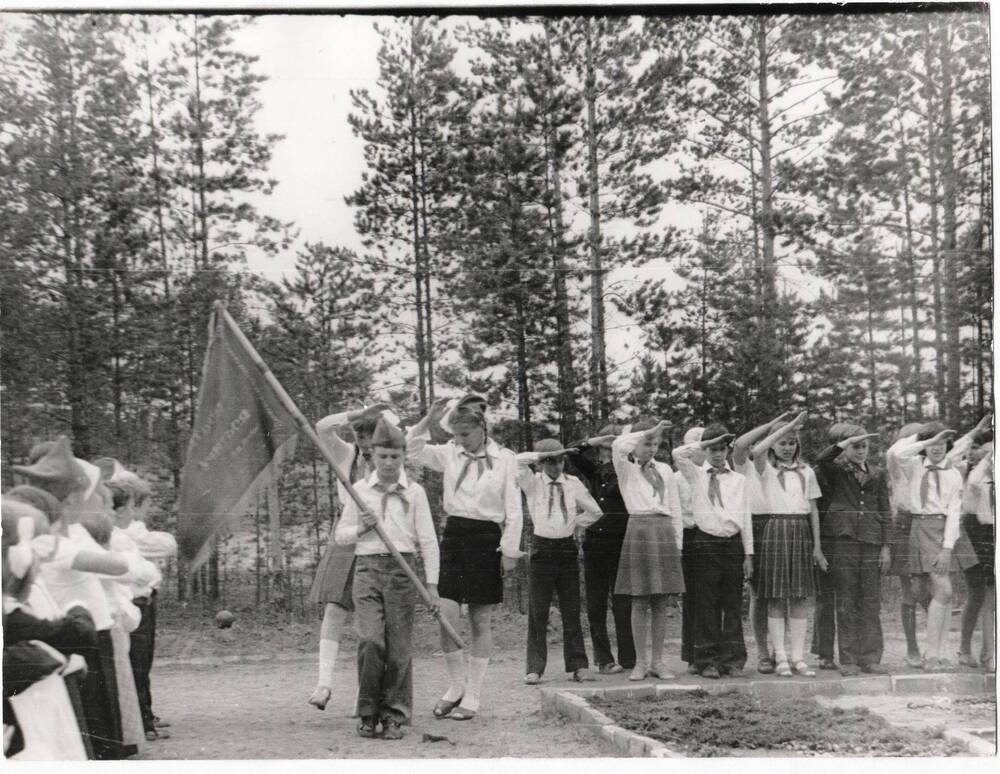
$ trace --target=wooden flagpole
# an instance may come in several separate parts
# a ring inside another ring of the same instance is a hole
[[[349,479],[341,470],[311,424],[305,417],[228,312],[223,302],[218,300],[214,302],[214,309],[247,352],[281,403],[299,425],[300,431],[310,439],[327,461],[346,491],[359,506],[364,509],[364,505]],[[374,528],[396,561],[406,574],[426,604],[431,605],[432,601],[429,593],[408,563],[387,537],[380,524],[376,522]],[[463,642],[448,620],[435,611],[435,615],[445,631],[459,648],[464,648]]]

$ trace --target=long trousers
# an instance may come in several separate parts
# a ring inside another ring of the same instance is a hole
[[[139,626],[130,635],[130,646],[129,657],[135,681],[143,727],[146,732],[154,730],[154,716],[151,705],[150,674],[153,658],[153,650],[155,639],[155,596],[141,599],[134,599],[133,603],[139,608],[141,615]]]
[[[719,538],[695,527],[691,542],[691,572],[693,593],[690,597],[694,607],[692,632],[693,662],[699,672],[711,664],[721,671],[743,669],[747,656],[741,620],[744,551],[740,534]]]
[[[817,594],[815,604],[812,646],[811,651],[821,658],[834,660],[834,648],[837,634],[836,623],[836,597],[831,569],[826,572],[817,569],[815,574],[817,582]],[[823,551],[829,561],[831,554],[829,545],[824,541]]]
[[[878,564],[880,545],[862,542],[848,537],[839,537],[831,541],[832,555],[828,555],[836,598],[836,617],[840,664],[864,666],[880,663],[883,650],[883,638],[879,615],[880,611],[880,570]]]
[[[581,620],[579,569],[576,544],[574,538],[551,539],[533,536],[528,568],[529,597],[527,649],[527,673],[543,674],[547,663],[547,629],[552,595],[556,595],[562,620],[564,668],[568,673],[589,666],[585,649]]]
[[[626,669],[635,667],[636,657],[631,625],[631,598],[626,595],[613,594],[624,535],[594,536],[587,534],[583,541],[584,568],[587,614],[593,648],[595,666],[600,667],[616,662],[612,652],[607,623],[608,604],[610,597],[616,635],[617,663]]]
[[[358,639],[358,679],[359,689],[358,712],[360,716],[391,716],[402,724],[411,718],[412,637],[416,592],[407,576],[390,554],[357,556],[353,585],[354,619]],[[413,557],[403,555],[413,567]]]
[[[681,636],[681,659],[688,664],[694,663],[693,632],[695,604],[693,587],[696,579],[693,574],[691,557],[694,550],[692,543],[695,539],[696,528],[684,528],[683,538],[682,561],[682,570],[686,590],[683,598]]]

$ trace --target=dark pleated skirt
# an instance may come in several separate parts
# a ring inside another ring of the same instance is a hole
[[[763,534],[758,591],[761,597],[769,599],[795,599],[816,595],[813,567],[813,543],[809,515],[772,514],[767,521]]]
[[[499,524],[495,522],[448,515],[440,544],[440,570],[438,590],[441,597],[463,604],[490,605],[503,602],[503,587],[500,545],[502,530]]]
[[[352,592],[355,558],[355,545],[338,545],[334,540],[333,529],[331,529],[326,548],[317,568],[313,584],[308,595],[308,602],[315,604],[337,604],[349,611],[354,611]]]
[[[932,518],[920,518],[915,516],[912,521],[909,538],[910,550],[910,572],[916,574],[933,572],[932,564],[941,550],[944,540],[945,516]],[[967,535],[964,530],[960,530],[959,537],[952,551],[950,572],[959,572],[976,565],[979,561]]]
[[[97,760],[118,760],[124,757],[124,751],[113,648],[110,631],[97,631],[97,648],[79,648],[87,664],[87,674],[81,685],[80,697],[92,749]]]
[[[640,514],[630,516],[622,548],[614,593],[632,596],[642,596],[683,593],[685,589],[683,577],[681,552],[677,547],[675,532],[671,517],[660,514]]]

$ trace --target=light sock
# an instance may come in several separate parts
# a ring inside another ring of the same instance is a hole
[[[947,623],[950,610],[944,605],[936,600],[932,600],[928,606],[926,640],[925,656],[929,658],[941,658],[941,648],[943,628]]]
[[[485,675],[489,662],[489,658],[471,657],[469,657],[468,674],[464,698],[462,700],[462,706],[470,710],[478,711],[480,704],[481,690]]]
[[[785,621],[784,617],[772,617],[768,616],[768,633],[771,646],[775,655],[775,662],[779,663],[787,660],[785,645]]]
[[[466,673],[464,651],[460,649],[458,650],[445,653],[445,658],[449,679],[449,685],[446,693],[442,696],[442,700],[453,702],[459,700],[463,695],[465,689],[466,677]]]
[[[794,664],[804,660],[804,652],[807,623],[807,618],[790,618],[788,622],[788,626],[790,633],[792,660]]]
[[[331,687],[333,683],[335,664],[339,650],[339,641],[328,639],[320,639],[319,644],[319,668],[317,686],[322,686]]]

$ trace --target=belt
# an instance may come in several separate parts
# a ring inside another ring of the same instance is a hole
[[[810,514],[783,514],[780,513],[776,514],[769,514],[768,517],[770,519],[808,519],[810,516]]]
[[[654,517],[665,518],[671,518],[670,514],[666,514],[658,512],[639,512],[641,513],[630,514],[630,518]]]
[[[945,515],[940,513],[931,514],[914,513],[910,514],[912,518],[925,520],[932,519],[946,519]]]

